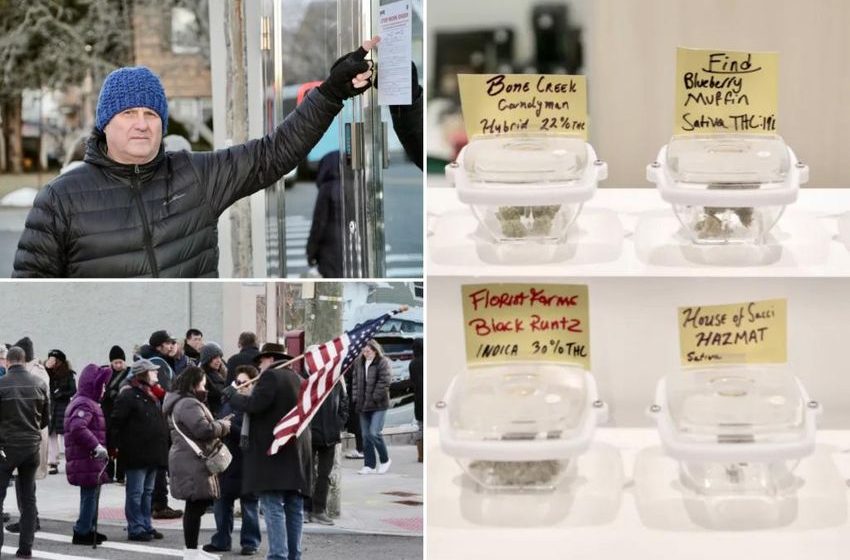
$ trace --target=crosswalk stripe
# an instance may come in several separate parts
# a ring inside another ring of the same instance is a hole
[[[284,250],[287,267],[287,276],[291,278],[299,277],[309,269],[306,257],[306,248],[312,219],[299,215],[288,217],[285,224],[286,232],[285,246]],[[389,252],[386,256],[386,277],[411,278],[423,276],[423,258],[421,254],[407,253],[395,253]],[[269,248],[277,248],[277,238],[274,236],[268,240]],[[400,264],[406,264],[409,266],[397,266]]]
[[[183,557],[183,550],[128,543],[124,543],[107,541],[97,545],[102,548],[147,554],[157,554],[178,557]],[[35,535],[36,540],[40,539],[71,544],[72,540],[70,536],[41,531],[37,531]]]
[[[68,555],[43,551],[33,550],[32,553],[33,558],[42,558],[48,560],[91,560],[90,557]],[[2,553],[7,554],[13,557],[15,556],[17,549],[9,546],[3,546],[0,550]]]

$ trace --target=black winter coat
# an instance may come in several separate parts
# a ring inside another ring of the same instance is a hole
[[[50,377],[50,386],[51,418],[49,429],[49,434],[64,434],[64,424],[65,412],[72,398],[76,393],[75,371],[69,370],[61,374],[52,374],[48,369],[48,374]]]
[[[226,367],[223,362],[220,370],[214,370],[209,367],[209,364],[205,364],[202,368],[206,376],[206,382],[207,398],[206,405],[214,417],[218,418],[222,403],[222,392],[228,385],[227,380],[228,372]]]
[[[273,428],[297,404],[301,377],[290,369],[265,369],[250,396],[235,394],[229,400],[234,409],[243,411],[250,416],[249,448],[243,454],[243,481],[242,491],[246,493],[256,493],[274,491],[297,491],[306,496],[311,495],[311,430],[306,430],[294,441],[290,441],[274,455],[267,455],[273,439]]]
[[[116,400],[108,428],[111,435],[110,440],[118,450],[119,457],[125,469],[168,467],[169,437],[169,429],[159,403],[156,399],[138,387],[129,387],[121,392]]]
[[[361,355],[355,362],[353,368],[353,378],[352,397],[355,401],[355,408],[358,413],[372,411],[385,410],[389,408],[389,389],[391,381],[391,367],[389,359],[385,357],[375,356],[367,372],[365,370],[365,360]]]
[[[253,360],[259,353],[259,348],[251,346],[241,349],[239,352],[231,356],[227,361],[226,365],[228,372],[227,382],[230,384],[236,379],[236,368],[241,365],[254,365]]]
[[[340,434],[347,421],[349,414],[347,390],[342,382],[338,382],[331,393],[319,409],[313,418],[310,425],[313,447],[320,447],[331,446],[341,442]]]
[[[40,191],[28,216],[15,258],[13,277],[216,277],[218,261],[217,225],[219,216],[236,201],[269,186],[304,159],[332,122],[343,105],[327,98],[317,88],[268,136],[214,152],[182,152],[165,153],[162,147],[153,161],[143,165],[126,165],[117,163],[107,157],[103,133],[95,133],[89,141],[84,164],[56,178]]]
[[[319,191],[314,207],[311,228],[306,248],[308,263],[312,266],[317,266],[322,278],[341,278],[343,274],[341,195],[341,186],[339,170],[340,162],[339,151],[334,151],[324,156],[320,161],[316,180]]]
[[[222,497],[240,498],[243,496],[242,487],[243,465],[243,451],[240,446],[241,431],[243,424],[243,412],[235,410],[226,399],[219,412],[219,419],[233,413],[230,431],[223,440],[233,457],[231,464],[219,477]],[[247,494],[246,498],[256,499],[255,495]]]
[[[129,378],[131,371],[129,367],[121,371],[117,371],[113,370],[110,379],[107,383],[103,397],[101,401],[101,406],[107,426],[107,446],[111,449],[115,447],[111,439],[112,435],[109,430],[110,422],[115,403],[119,394],[121,385]]]
[[[394,130],[409,158],[419,169],[423,169],[423,90],[417,83],[413,94],[414,98],[411,105],[390,106],[390,112]]]

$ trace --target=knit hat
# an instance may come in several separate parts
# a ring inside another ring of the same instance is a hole
[[[216,357],[223,357],[223,352],[221,348],[217,343],[213,342],[208,342],[201,347],[200,354],[200,358],[199,362],[201,365],[206,364]]]
[[[168,120],[168,106],[166,96],[162,85],[157,75],[145,66],[119,68],[108,75],[104,81],[99,96],[96,112],[96,128],[102,132],[113,117],[119,112],[136,107],[145,107],[153,110],[161,117],[163,133],[167,130]]]
[[[24,350],[25,354],[25,358],[26,362],[31,362],[34,358],[34,349],[32,340],[28,337],[24,337],[15,343],[13,346],[16,346]]]
[[[117,359],[126,360],[126,355],[122,348],[118,345],[114,345],[110,350],[109,355],[109,363]]]
[[[176,339],[169,334],[166,330],[159,330],[152,333],[149,339],[149,344],[152,349],[155,349],[162,344],[166,342],[176,342]]]
[[[142,358],[134,362],[131,366],[131,375],[136,376],[145,373],[145,372],[159,370],[160,366],[156,365],[150,361],[146,359]]]

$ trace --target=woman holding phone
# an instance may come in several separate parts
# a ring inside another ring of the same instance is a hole
[[[193,449],[192,443],[207,456],[215,449],[218,442],[230,433],[230,417],[215,420],[205,403],[207,396],[205,372],[200,368],[193,366],[187,368],[174,380],[173,391],[166,395],[163,408],[171,433],[172,443],[169,454],[169,468],[171,476],[171,493],[174,498],[187,501],[183,521],[185,549],[184,559],[219,558],[197,548],[202,515],[220,495],[218,476],[210,474],[204,461]]]

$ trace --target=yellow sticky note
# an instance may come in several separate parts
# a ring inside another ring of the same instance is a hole
[[[750,52],[681,48],[677,49],[676,94],[676,104],[674,118],[674,135],[717,133],[769,134],[777,131],[778,94],[778,53],[768,52]]]
[[[546,133],[587,138],[587,108],[586,81],[584,76],[519,74],[459,74],[458,79],[464,121],[468,138],[484,135],[527,133]]]
[[[515,361],[547,361],[573,363],[590,369],[590,347],[588,286],[579,285],[507,283],[466,285],[462,286],[463,307],[467,360],[469,364],[505,363]]]
[[[680,307],[678,311],[679,334],[682,365],[689,366],[703,366],[715,363],[785,363],[787,359],[787,299],[773,299],[724,305]]]

